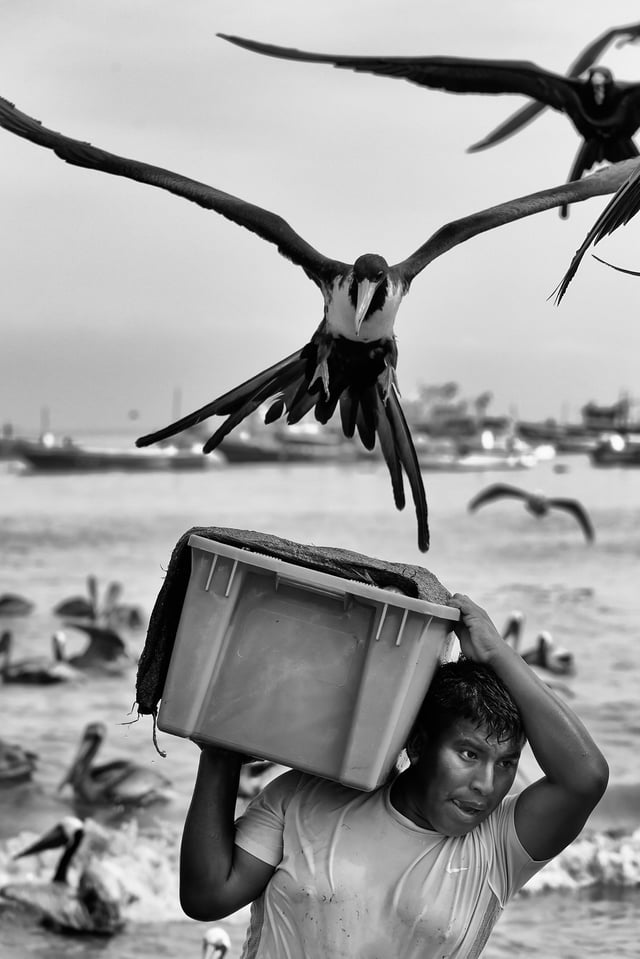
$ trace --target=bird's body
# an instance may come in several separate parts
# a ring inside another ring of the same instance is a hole
[[[522,650],[522,634],[524,626],[524,615],[520,610],[515,610],[510,613],[502,633],[503,638],[521,655],[524,661],[540,670],[555,675],[570,676],[575,674],[575,660],[573,654],[567,649],[557,644],[548,630],[543,630],[538,633],[534,646],[528,649]]]
[[[71,654],[67,653],[67,638],[64,631],[58,631],[55,652],[58,662],[71,667],[77,671],[88,671],[119,675],[132,664],[124,641],[118,633],[109,628],[78,620],[68,620],[66,625],[83,633],[89,638],[85,646],[79,653]]]
[[[29,615],[34,610],[34,603],[27,598],[15,593],[5,593],[0,596],[0,617],[17,617]]]
[[[473,511],[486,504],[503,498],[516,499],[522,502],[528,512],[538,518],[545,517],[553,509],[559,509],[569,513],[574,517],[580,526],[587,541],[592,541],[595,537],[593,525],[585,509],[580,502],[574,499],[565,497],[549,497],[540,492],[529,492],[508,484],[496,483],[484,489],[471,500],[468,506],[469,511]]]
[[[58,631],[52,636],[53,653],[52,657],[40,656],[34,656],[18,660],[12,660],[13,634],[8,630],[4,630],[0,636],[0,655],[4,654],[4,662],[0,669],[0,678],[4,684],[37,685],[41,686],[73,682],[81,678],[75,669],[65,662],[60,660],[59,654],[61,635]]]
[[[219,34],[222,38],[251,51],[288,60],[331,64],[339,68],[405,80],[421,86],[459,94],[521,94],[566,115],[583,140],[569,174],[569,180],[579,179],[584,173],[603,161],[616,162],[638,156],[638,150],[632,138],[640,126],[640,83],[630,83],[614,80],[611,70],[598,66],[590,68],[585,77],[558,74],[527,61],[497,60],[451,57],[361,56],[321,54],[256,42],[245,38]],[[505,134],[472,145],[470,153],[485,148],[505,138]],[[568,204],[562,204],[561,211],[566,216]]]
[[[99,765],[91,765],[106,735],[106,726],[100,722],[93,722],[86,726],[76,755],[59,788],[69,784],[78,803],[84,805],[109,805],[133,807],[142,807],[157,802],[163,802],[171,798],[171,783],[163,774],[127,759],[118,759]]]
[[[85,827],[81,820],[67,816],[60,824],[18,854],[16,858],[41,852],[53,848],[64,847],[52,881],[26,880],[9,883],[0,889],[0,895],[6,900],[17,903],[35,913],[44,924],[58,932],[111,936],[123,930],[122,907],[125,903],[126,895],[120,883],[102,867],[98,859],[89,859],[82,865],[76,883],[70,883],[69,870],[85,835]]]
[[[138,439],[137,445],[146,446],[194,426],[213,415],[228,417],[204,445],[205,453],[215,448],[242,420],[270,400],[266,423],[286,414],[287,423],[296,423],[313,408],[319,422],[328,422],[339,405],[344,434],[351,438],[356,430],[365,447],[371,450],[378,440],[390,474],[395,504],[400,510],[405,506],[403,475],[409,480],[417,516],[419,549],[426,551],[429,545],[428,509],[420,468],[408,424],[404,417],[395,380],[397,353],[394,332],[396,313],[414,278],[432,261],[473,236],[543,210],[615,191],[636,166],[623,164],[577,182],[522,197],[446,224],[403,261],[390,266],[380,254],[364,254],[351,264],[325,256],[313,248],[282,217],[239,198],[171,171],[110,153],[47,128],[0,97],[0,127],[51,150],[68,163],[132,179],[168,191],[214,211],[276,245],[281,254],[300,267],[319,288],[325,302],[322,322],[307,344],[294,353],[221,396],[166,427]]]
[[[38,758],[36,754],[15,743],[0,739],[0,786],[9,786],[30,780],[36,765]]]
[[[589,70],[610,45],[616,41],[618,46],[635,41],[640,34],[640,22],[623,26],[611,28],[600,35],[583,49],[567,70],[567,77],[578,77]],[[518,110],[489,134],[471,148],[472,151],[478,151],[497,144],[511,136],[530,123],[546,109],[545,104],[537,101],[533,101]]]

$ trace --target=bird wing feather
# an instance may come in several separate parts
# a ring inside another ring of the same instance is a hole
[[[597,219],[587,234],[583,242],[576,252],[567,271],[559,284],[553,292],[556,304],[560,303],[584,256],[591,245],[597,243],[620,227],[627,224],[632,217],[640,210],[640,168],[637,161],[630,160],[614,165],[618,167],[625,167],[630,164],[630,174],[623,183]],[[589,177],[579,182],[588,182]]]
[[[322,277],[336,268],[345,268],[345,264],[339,264],[322,255],[308,243],[280,216],[213,187],[163,168],[107,152],[88,143],[67,136],[46,127],[39,121],[20,111],[6,99],[0,97],[0,126],[17,135],[54,152],[67,163],[112,174],[160,188],[214,211],[276,245],[282,255],[303,268],[309,277],[322,287]]]
[[[550,506],[565,510],[575,517],[582,529],[587,539],[591,541],[595,538],[595,531],[592,523],[586,511],[578,501],[566,498],[552,498],[548,501]]]
[[[419,549],[424,552],[428,551],[430,538],[428,520],[428,507],[419,463],[409,428],[402,409],[395,384],[392,384],[385,403],[385,407],[394,437],[399,459],[407,475],[412,492],[417,517]]]
[[[468,507],[469,511],[472,511],[483,505],[496,499],[505,497],[522,499],[526,499],[527,494],[518,488],[507,484],[498,483],[491,485],[480,492],[469,502]]]
[[[508,201],[451,222],[443,226],[410,256],[393,267],[407,284],[431,262],[456,246],[482,233],[503,225],[564,204],[583,201],[591,197],[614,193],[636,172],[640,178],[640,162],[636,159],[617,163],[582,179]],[[637,188],[640,194],[640,182]]]
[[[570,78],[546,70],[528,61],[517,61],[448,57],[360,56],[315,53],[259,42],[224,34],[217,35],[236,45],[258,53],[283,59],[307,62],[332,64],[336,67],[388,77],[403,79],[416,84],[457,93],[509,93],[529,95],[557,109],[563,110],[568,102],[579,102]]]

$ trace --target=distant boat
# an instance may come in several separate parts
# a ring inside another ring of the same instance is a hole
[[[456,438],[444,438],[434,439],[424,436],[419,436],[415,446],[421,470],[428,471],[471,472],[497,470],[510,470],[531,468],[537,464],[538,458],[534,450],[527,444],[515,437],[509,446],[502,443],[486,449],[475,443],[467,445]]]
[[[604,436],[590,455],[592,465],[602,467],[614,466],[631,467],[640,467],[640,433],[624,436],[616,433]]]
[[[187,449],[170,446],[148,449],[83,446],[68,438],[58,442],[49,437],[41,441],[16,440],[16,453],[32,471],[55,473],[122,471],[132,472],[151,471],[200,470],[221,464],[221,458],[213,454],[203,455],[200,445]]]
[[[261,430],[258,434],[250,430],[241,430],[225,438],[219,446],[219,450],[223,457],[232,463],[287,462],[298,463],[302,462],[345,461],[353,461],[357,455],[353,445],[344,440],[342,436],[316,428],[316,424],[299,424],[278,430]]]

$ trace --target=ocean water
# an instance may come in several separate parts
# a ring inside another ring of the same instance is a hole
[[[417,552],[414,509],[394,510],[387,470],[376,461],[359,464],[236,466],[189,474],[35,476],[0,462],[0,592],[18,592],[36,603],[31,616],[0,623],[14,632],[15,659],[48,652],[57,621],[51,610],[60,599],[85,591],[87,574],[96,574],[102,587],[116,578],[124,584],[124,598],[150,613],[175,542],[191,526],[214,525],[262,530],[303,542],[346,547],[375,556],[427,566],[452,591],[466,592],[488,609],[499,627],[514,608],[525,613],[524,646],[532,645],[539,630],[546,629],[576,656],[577,675],[569,681],[572,703],[607,756],[611,769],[611,786],[580,837],[508,906],[483,953],[489,959],[520,956],[540,959],[637,956],[637,930],[640,926],[640,769],[638,765],[640,662],[640,475],[632,470],[592,468],[584,457],[562,457],[566,472],[556,472],[552,460],[520,473],[424,474],[431,516],[432,548],[424,555]],[[180,910],[177,893],[177,856],[180,833],[195,776],[198,749],[190,743],[160,732],[165,759],[154,750],[150,717],[135,721],[135,663],[144,643],[145,629],[123,633],[133,658],[123,674],[62,686],[36,687],[0,685],[1,738],[19,742],[40,756],[33,782],[0,789],[0,883],[29,875],[49,877],[56,853],[15,861],[12,854],[74,810],[69,792],[58,787],[73,757],[86,722],[103,720],[109,731],[98,761],[125,756],[160,770],[174,782],[171,801],[128,816],[96,809],[90,815],[109,832],[111,862],[132,892],[125,931],[110,940],[64,936],[42,929],[31,917],[11,907],[0,907],[0,953],[4,959],[32,956],[116,959],[199,956],[205,925],[188,920]],[[587,545],[571,516],[559,512],[537,521],[516,502],[499,502],[470,515],[466,503],[484,486],[499,479],[552,494],[578,497],[590,512],[596,529],[596,543]],[[246,924],[245,912],[223,922],[238,956]],[[69,631],[71,653],[84,644]]]

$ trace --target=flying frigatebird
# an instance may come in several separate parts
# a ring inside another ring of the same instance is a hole
[[[600,35],[584,48],[568,69],[566,75],[570,77],[578,77],[587,71],[613,42],[619,47],[637,40],[640,34],[640,22],[623,26],[611,28]],[[478,152],[505,140],[513,135],[544,112],[546,108],[545,104],[533,100],[515,112],[488,135],[468,148],[468,152]]]
[[[596,538],[593,525],[587,512],[583,505],[576,499],[564,497],[549,497],[539,491],[535,492],[530,492],[505,483],[495,483],[476,494],[468,504],[468,509],[472,512],[488,503],[504,498],[521,500],[527,511],[537,518],[541,518],[549,514],[552,509],[559,509],[569,513],[578,523],[587,541],[592,541]]]
[[[119,156],[53,131],[0,97],[0,127],[51,150],[67,163],[116,175],[164,189],[218,213],[275,244],[281,254],[299,266],[320,289],[324,300],[324,317],[307,345],[206,405],[162,429],[137,439],[137,446],[147,446],[194,426],[215,414],[228,417],[202,448],[206,453],[214,449],[246,416],[271,400],[264,422],[272,422],[286,412],[286,423],[296,423],[312,408],[322,424],[331,418],[339,404],[343,431],[350,438],[357,430],[364,447],[373,450],[377,437],[390,474],[396,508],[404,508],[403,468],[408,477],[417,514],[419,549],[426,551],[429,545],[427,502],[415,448],[399,400],[395,374],[397,351],[394,330],[396,313],[414,278],[438,257],[472,237],[502,225],[557,206],[615,192],[636,167],[633,161],[618,164],[584,179],[515,199],[445,224],[407,258],[391,266],[379,254],[364,254],[350,264],[325,256],[303,239],[282,217],[225,192],[157,166]]]
[[[316,63],[328,63],[340,68],[406,80],[421,86],[463,94],[518,94],[525,95],[566,115],[570,119],[582,140],[568,177],[570,181],[578,179],[595,165],[604,161],[616,162],[638,156],[638,150],[632,138],[640,126],[640,83],[617,82],[609,69],[599,66],[588,69],[586,78],[567,76],[546,70],[531,62],[525,61],[450,57],[358,56],[315,53],[258,42],[226,34],[217,35],[250,51],[283,59]],[[568,203],[558,204],[563,218],[568,214]],[[490,144],[485,142],[473,146],[471,151]]]

